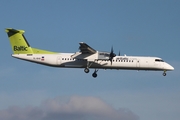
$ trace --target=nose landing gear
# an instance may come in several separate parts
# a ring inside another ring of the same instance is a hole
[[[164,76],[166,76],[166,70],[164,70],[163,75]]]

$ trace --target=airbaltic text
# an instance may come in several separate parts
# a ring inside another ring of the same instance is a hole
[[[23,46],[14,46],[14,51],[27,51],[27,47]]]

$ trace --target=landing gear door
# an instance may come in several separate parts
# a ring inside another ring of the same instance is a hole
[[[57,65],[60,65],[61,63],[61,61],[62,57],[60,56],[58,56],[57,59]]]

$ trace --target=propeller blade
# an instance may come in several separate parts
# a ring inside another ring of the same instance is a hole
[[[111,63],[112,66],[113,57],[117,56],[116,55],[113,51],[113,45],[111,48],[110,56],[109,54],[109,59]]]
[[[113,45],[111,48],[111,53],[113,53]]]
[[[120,52],[119,50],[118,56],[120,56]]]

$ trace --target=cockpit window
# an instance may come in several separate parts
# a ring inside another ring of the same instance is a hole
[[[161,59],[155,59],[156,62],[165,62]]]

